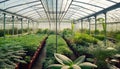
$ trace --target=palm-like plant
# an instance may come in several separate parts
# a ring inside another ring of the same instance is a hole
[[[48,68],[55,69],[82,69],[84,67],[90,67],[88,68],[94,67],[98,67],[96,65],[89,62],[84,62],[85,58],[84,54],[83,56],[81,56],[73,62],[72,60],[65,56],[57,53],[54,54],[54,55],[56,59],[60,64],[52,64],[48,66]]]

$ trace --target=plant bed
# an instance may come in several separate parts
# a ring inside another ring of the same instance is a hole
[[[66,42],[70,48],[76,56],[77,57],[78,57],[82,55],[86,55],[88,57],[93,57],[91,54],[87,53],[87,47],[89,47],[91,43],[92,44],[97,45],[98,40],[95,38],[87,34],[81,34],[77,32],[77,33],[74,34],[74,36],[72,35],[69,37],[63,37],[63,38]]]
[[[49,37],[45,37],[44,39],[40,44],[38,48],[32,57],[29,63],[25,64],[20,63],[18,68],[21,69],[31,69],[31,68],[35,62],[39,55],[41,50],[42,50],[45,45],[46,41],[46,39]]]
[[[43,69],[46,69],[48,66],[49,65],[53,63],[56,63],[56,61],[54,57],[54,53],[56,52],[56,42],[55,38],[56,40],[56,35],[50,35],[47,40],[46,45],[46,58],[43,62]],[[69,57],[73,56],[73,53],[69,48],[64,40],[58,35],[58,41],[57,52],[65,55]]]
[[[30,60],[32,55],[33,56],[36,49],[37,51],[37,49],[39,45],[39,43],[41,43],[43,38],[47,37],[45,36],[47,35],[39,35],[29,34],[31,35],[26,35],[18,37],[10,37],[3,39],[5,38],[0,38],[0,52],[1,50],[0,55],[1,53],[0,57],[0,61],[1,60],[1,59],[5,61],[1,61],[0,62],[0,68],[5,69],[3,68],[11,69],[15,69],[15,67],[18,69],[18,66],[19,64],[24,62],[25,64],[28,60],[29,63],[28,59],[26,62],[26,56],[29,57]]]
[[[75,54],[76,58],[82,55],[86,55],[87,58],[93,58],[94,59],[93,55],[90,54],[85,52],[86,53],[79,54],[82,52],[78,52],[73,46],[75,46],[71,44],[70,40],[69,40],[65,38],[63,38],[66,42],[68,46],[69,48],[70,46],[70,48],[73,52]]]

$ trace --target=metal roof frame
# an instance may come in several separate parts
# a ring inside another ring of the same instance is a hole
[[[32,21],[36,21],[31,18],[24,16],[18,14],[8,11],[1,9],[0,10],[1,11],[4,13],[8,13],[14,15],[21,17],[32,20]]]
[[[70,7],[70,9],[77,10],[75,11],[80,11],[87,14],[91,14],[87,12],[82,10]]]
[[[1,1],[0,3],[3,3],[8,1],[10,0],[3,0],[5,1]]]
[[[3,10],[7,10],[13,8],[20,6],[22,6],[28,4],[39,2],[40,1],[31,1],[33,2],[29,2],[25,3],[12,6],[8,7],[5,9]]]
[[[41,4],[34,4],[36,5],[32,5],[19,10],[14,13],[17,13],[30,8],[35,6],[39,6]]]
[[[118,3],[105,9],[92,14],[79,19],[78,20],[84,19],[87,18],[98,15],[104,13],[105,13],[114,9],[119,8],[120,8],[120,3]]]
[[[21,14],[23,15],[31,11],[31,12],[34,11],[36,11],[34,9],[27,11]],[[40,7],[36,9],[37,10],[43,9],[43,7]]]
[[[93,6],[99,8],[104,9],[106,8],[103,8],[103,7],[92,4],[79,1],[74,1],[72,2],[81,3],[87,5]]]

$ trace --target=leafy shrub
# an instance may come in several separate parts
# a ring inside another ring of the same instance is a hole
[[[115,39],[120,41],[120,34],[116,34]]]
[[[6,29],[5,32],[6,35],[12,35],[13,33],[13,29]],[[20,29],[14,28],[14,35],[19,34],[21,34],[22,32],[22,30]],[[4,30],[1,29],[0,32],[0,37],[3,37],[4,35]],[[24,33],[28,32],[28,29],[23,29],[23,34]],[[30,31],[31,31],[31,30],[30,29]]]
[[[37,34],[41,34],[42,33],[42,29],[37,29],[39,30],[35,33]]]
[[[104,40],[105,36],[103,35],[96,35],[92,36],[102,41]]]
[[[54,56],[55,51],[56,53],[56,39],[55,41],[56,37],[55,35],[50,35],[47,40],[46,45],[46,50],[47,48],[46,55],[47,53],[47,58],[44,63],[46,64],[43,66],[47,67],[47,66],[56,62]],[[68,56],[71,56],[73,53],[68,47],[65,41],[59,36],[58,37],[58,41],[57,52]]]
[[[48,34],[49,32],[49,30],[47,29],[45,29],[43,30],[42,31],[43,34]]]
[[[67,37],[72,35],[72,30],[70,29],[65,29],[61,32],[61,36],[63,36]]]
[[[115,47],[117,46],[112,43],[108,41],[107,40],[107,45],[109,46],[104,46],[104,43],[102,42],[98,42],[98,45],[97,46],[91,45],[92,46],[88,47],[88,51],[89,53],[94,55],[96,57],[97,61],[96,63],[97,63],[99,69],[107,69],[107,65],[105,61],[106,58],[111,57],[117,53],[117,49]]]
[[[38,34],[55,34],[55,31],[46,29],[40,29],[35,33]]]
[[[40,43],[46,35],[27,35],[20,37],[9,38],[3,39],[5,38],[0,38],[0,52],[1,50],[0,54],[4,54],[2,55],[0,55],[0,64],[1,66],[0,65],[0,69],[2,65],[2,67],[6,67],[8,69],[15,69],[13,68],[9,68],[11,67],[15,67],[15,64],[14,63],[19,62],[25,62],[23,61],[29,62],[29,61],[33,55],[34,53],[37,49]],[[5,60],[5,64],[2,60],[1,62],[1,57],[2,59],[5,58],[6,59],[9,58],[11,62],[10,62],[6,60]],[[10,64],[11,63],[14,62],[13,64],[14,65]],[[22,59],[25,61],[20,60]],[[21,58],[24,57],[26,58]],[[2,51],[1,49],[2,47]],[[15,61],[14,59],[15,57]],[[11,57],[12,56],[14,57]]]
[[[60,64],[52,64],[48,66],[49,68],[56,69],[90,69],[94,67],[97,68],[97,66],[96,65],[89,62],[84,62],[85,58],[84,54],[83,56],[81,56],[74,61],[73,61],[67,57],[61,54],[55,53],[54,55],[56,59]]]
[[[27,50],[27,55],[28,55],[32,56],[39,46],[40,42],[43,40],[46,35],[34,35],[30,34],[32,35],[23,36],[18,38],[15,38],[16,43],[17,42],[20,42],[21,46],[25,49],[26,52]]]
[[[90,43],[97,44],[98,40],[95,38],[87,34],[82,34],[84,33],[80,34],[82,33],[75,33],[74,39],[74,43],[75,43],[79,45],[87,45],[84,43]]]
[[[26,29],[23,29],[23,33],[29,32],[28,31],[27,27]]]
[[[4,69],[5,68],[10,69],[14,69],[16,65],[17,62],[26,63],[23,59],[22,61],[22,56],[25,55],[25,51],[24,51],[23,47],[19,46],[19,44],[17,43],[10,42],[12,43],[4,43],[0,45],[0,52],[1,50],[0,55],[0,68]]]

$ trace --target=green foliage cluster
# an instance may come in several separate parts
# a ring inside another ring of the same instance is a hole
[[[30,34],[32,35],[27,35],[20,37],[5,38],[4,40],[4,38],[0,38],[0,52],[1,50],[0,55],[0,68],[14,69],[16,63],[19,62],[24,62],[25,64],[25,61],[28,62],[30,61],[30,56],[31,58],[38,47],[39,47],[40,43],[43,39],[43,37],[44,39],[46,35],[34,35]]]
[[[50,35],[47,40],[46,45],[46,49],[47,59],[45,61],[45,67],[46,67],[51,64],[55,63],[54,53],[56,52],[56,36],[54,35]],[[57,52],[68,56],[71,56],[73,53],[68,47],[65,41],[59,36],[58,37],[58,41]]]
[[[22,46],[19,45],[21,44],[17,42],[13,43],[15,42],[11,40],[13,39],[5,39],[5,41],[2,37],[0,40],[0,68],[4,69],[5,68],[10,69],[14,69],[16,65],[17,62],[27,63],[23,60],[22,56],[24,56],[26,52]]]
[[[13,33],[13,29],[6,29],[5,32],[6,35],[12,35]],[[14,35],[19,34],[21,34],[22,32],[22,30],[20,29],[14,28]],[[0,29],[0,37],[3,37],[4,35],[4,30],[2,29]],[[23,29],[23,34],[24,33],[28,32],[28,30],[29,29]],[[32,31],[32,29],[29,30],[30,31]]]
[[[27,52],[28,50],[27,55],[31,55],[32,56],[36,50],[38,46],[39,46],[41,41],[43,40],[46,35],[36,35],[32,34],[30,35],[24,36],[17,38],[15,38],[15,41],[20,42],[21,45],[21,47],[22,45]]]
[[[120,31],[116,31],[118,32],[113,32],[109,34],[113,34],[112,37],[119,41],[120,41]]]
[[[105,38],[105,36],[104,35],[95,35],[92,37],[96,37],[94,38],[101,40],[102,42]]]
[[[58,37],[58,48],[57,52],[65,55],[66,54],[67,55],[71,55],[72,53],[72,52],[68,47],[65,41],[59,36]],[[56,36],[54,35],[50,35],[47,41],[47,47],[48,47],[54,48],[51,50],[55,49],[53,50],[56,51]],[[48,49],[49,49],[50,48],[48,48]]]
[[[111,57],[116,54],[117,54],[119,50],[118,49],[117,47],[116,49],[117,46],[109,41],[107,41],[107,46],[104,46],[104,43],[100,41],[99,41],[97,46],[92,45],[88,47],[86,48],[88,48],[87,51],[89,53],[95,56],[97,60],[96,64],[97,64],[99,69],[105,69],[106,68],[107,69],[107,63],[105,61],[106,58]]]
[[[55,34],[55,31],[47,29],[37,29],[39,30],[35,33],[38,34]]]
[[[97,44],[98,40],[95,38],[87,34],[79,33],[75,33],[75,35],[73,39],[75,40],[73,41],[76,45],[80,45],[84,46],[88,43],[90,43]]]
[[[61,31],[61,36],[64,37],[70,37],[72,34],[72,29],[66,28],[68,29],[63,29],[65,30]]]
[[[90,69],[94,67],[97,68],[97,66],[96,65],[89,62],[84,62],[85,60],[85,56],[83,56],[85,55],[81,56],[74,61],[73,61],[67,57],[61,54],[55,53],[54,55],[56,59],[60,64],[52,64],[48,66],[49,68],[54,69]]]

